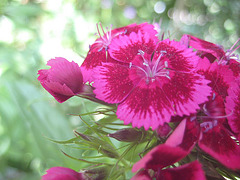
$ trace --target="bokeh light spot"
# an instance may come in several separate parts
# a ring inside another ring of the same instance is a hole
[[[124,16],[129,19],[134,19],[136,16],[136,9],[135,8],[131,6],[127,6],[124,10]]]
[[[154,11],[159,14],[160,14],[164,12],[166,8],[166,4],[164,2],[160,1],[158,1],[154,6]]]
[[[236,28],[235,27],[233,23],[232,20],[228,19],[224,22],[224,28],[228,31],[232,31]]]

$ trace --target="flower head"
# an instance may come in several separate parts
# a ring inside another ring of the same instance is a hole
[[[83,82],[83,77],[80,68],[77,63],[73,62],[70,62],[63,58],[59,57],[57,57],[57,58],[49,60],[47,64],[48,65],[52,67],[49,69],[45,69],[37,71],[39,75],[38,79],[43,87],[59,102],[61,103],[65,101],[71,97],[80,93],[83,92],[84,85]]]
[[[239,147],[235,141],[231,138],[231,134],[226,129],[224,126],[224,123],[228,115],[225,115],[224,101],[220,95],[216,94],[210,97],[208,102],[203,105],[200,111],[196,114],[184,119],[178,126],[165,143],[168,145],[173,146],[180,147],[186,150],[189,149],[189,153],[193,145],[197,142],[199,147],[204,151],[210,155],[221,163],[228,168],[233,169],[240,169],[240,151]]]
[[[158,126],[170,121],[171,116],[176,115],[188,115],[195,112],[199,108],[199,104],[207,100],[207,96],[210,95],[211,89],[207,84],[210,83],[194,71],[198,62],[198,58],[192,50],[185,47],[178,42],[166,39],[157,43],[157,38],[153,38],[147,33],[143,34],[139,30],[137,34],[133,32],[128,36],[124,35],[115,38],[109,46],[109,52],[112,58],[120,63],[103,63],[103,65],[95,68],[95,81],[93,85],[96,89],[94,90],[96,97],[109,103],[119,103],[117,111],[117,115],[119,119],[123,120],[125,124],[132,123],[133,127],[143,127],[148,130],[150,126],[155,130]]]

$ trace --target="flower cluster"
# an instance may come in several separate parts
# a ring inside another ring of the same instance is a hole
[[[165,39],[160,39],[156,27],[148,23],[132,24],[121,28],[104,30],[101,24],[97,25],[98,38],[90,47],[89,52],[80,68],[75,62],[70,62],[63,58],[56,58],[49,61],[50,70],[40,70],[38,79],[44,88],[60,103],[75,95],[109,106],[114,105],[117,118],[123,121],[125,125],[131,124],[132,128],[123,129],[108,136],[120,141],[129,142],[138,141],[139,144],[147,135],[150,130],[157,139],[157,144],[153,145],[145,156],[132,167],[133,172],[139,172],[131,179],[205,179],[205,175],[211,177],[214,173],[204,173],[206,159],[210,159],[217,168],[217,163],[233,171],[240,169],[240,149],[239,145],[240,133],[240,92],[239,85],[240,61],[239,56],[234,53],[240,46],[237,46],[239,39],[230,49],[225,51],[223,47],[190,35],[183,35],[180,41]],[[72,179],[89,179],[76,173],[71,171]],[[44,175],[43,179],[53,180],[50,176]],[[202,158],[197,159],[197,154],[203,154]],[[185,161],[186,157],[191,157],[192,161]],[[177,161],[181,166],[176,167]]]

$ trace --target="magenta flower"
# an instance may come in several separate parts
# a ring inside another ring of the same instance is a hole
[[[63,167],[53,167],[47,170],[47,174],[43,175],[41,179],[42,180],[83,180],[85,179],[83,174],[81,173],[79,173],[71,169]]]
[[[207,96],[210,95],[211,89],[207,84],[210,82],[206,80],[202,76],[194,72],[199,58],[192,50],[185,47],[178,42],[174,41],[166,40],[156,43],[156,38],[152,38],[149,34],[138,31],[138,33],[132,32],[129,36],[123,35],[113,39],[109,47],[110,56],[120,63],[103,63],[103,65],[95,68],[95,81],[93,85],[96,89],[94,91],[96,97],[108,103],[119,103],[116,113],[119,119],[123,120],[125,124],[132,123],[132,127],[143,127],[147,130],[150,126],[154,130],[160,125],[170,121],[171,116],[176,115],[189,115],[199,109],[198,105],[207,100]]]
[[[117,63],[109,54],[109,46],[114,38],[115,38],[122,35],[128,35],[132,32],[136,32],[140,31],[143,33],[148,32],[152,37],[156,36],[157,32],[158,31],[154,30],[154,26],[150,24],[146,23],[144,23],[137,25],[138,24],[133,24],[123,27],[111,30],[113,29],[109,29],[105,32],[101,24],[97,25],[97,29],[99,37],[90,47],[88,54],[81,67],[82,72],[84,76],[84,82],[90,81],[89,82],[95,81],[94,80],[93,76],[92,78],[93,73],[92,69],[97,66],[102,65],[102,62],[113,62]]]
[[[80,68],[77,63],[73,62],[70,62],[63,58],[59,57],[55,58],[57,59],[52,59],[48,61],[47,65],[51,66],[51,68],[49,69],[45,69],[37,71],[39,75],[38,79],[43,87],[59,102],[61,103],[65,101],[71,97],[80,93],[83,92],[83,88],[84,86],[83,81],[83,77]]]
[[[146,180],[148,180],[148,179],[147,175],[151,177],[149,180],[155,178],[158,180],[177,180],[181,179],[188,180],[205,180],[205,176],[200,163],[196,161],[180,166],[176,168],[164,168],[172,165],[185,157],[188,153],[189,152],[179,147],[170,146],[165,144],[161,144],[154,148],[144,156],[141,160],[134,164],[132,171],[135,172],[141,169],[144,169],[144,171],[140,171],[131,179],[138,179],[135,177],[143,176],[143,175],[147,177]],[[150,170],[150,169],[154,171],[153,173],[149,173],[145,170]]]
[[[188,147],[190,147],[197,142],[199,147],[204,151],[210,155],[221,163],[228,168],[233,169],[240,169],[240,149],[238,144],[231,138],[231,134],[226,129],[224,126],[224,123],[226,119],[224,102],[221,96],[215,93],[213,93],[208,102],[202,105],[201,109],[198,113],[187,118],[183,120],[168,139],[166,142],[167,145],[180,147],[184,149],[192,149]]]

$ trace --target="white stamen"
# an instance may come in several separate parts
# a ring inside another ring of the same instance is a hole
[[[165,60],[164,64],[167,69],[168,66],[168,62],[166,61]]]
[[[144,62],[143,61],[143,65],[148,66],[149,66],[148,63]]]
[[[138,55],[144,56],[142,55],[144,55],[144,51],[140,50],[138,50]]]
[[[129,63],[129,68],[133,67],[132,66],[132,62]]]

